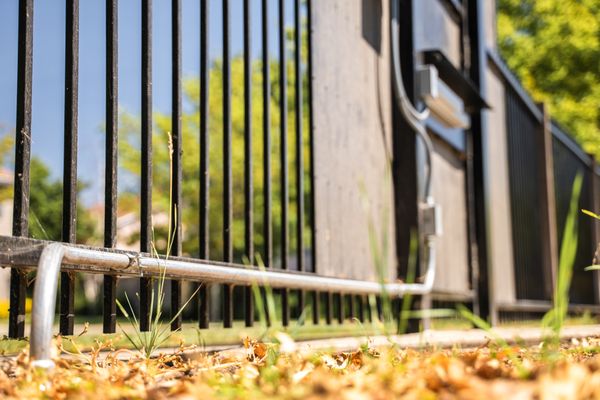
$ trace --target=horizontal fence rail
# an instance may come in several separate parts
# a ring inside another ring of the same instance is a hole
[[[138,277],[142,276],[157,277],[163,275],[170,279],[182,279],[215,283],[227,283],[244,286],[248,285],[267,286],[275,288],[301,289],[335,293],[336,297],[353,294],[359,296],[380,295],[384,292],[394,297],[406,294],[426,294],[431,282],[417,283],[384,283],[319,275],[312,273],[257,267],[214,261],[205,261],[191,258],[156,256],[150,254],[98,248],[79,245],[70,245],[23,238],[16,241],[11,237],[0,236],[0,263],[27,271],[39,270],[41,265],[55,264],[63,267],[65,271]],[[43,253],[48,249],[47,253],[45,258]]]
[[[241,39],[232,36],[232,4],[227,0],[221,2],[199,1],[199,62],[197,98],[190,100],[182,70],[183,40],[182,0],[170,1],[170,79],[171,99],[168,134],[168,177],[164,177],[165,165],[158,162],[165,149],[161,148],[164,131],[153,108],[155,92],[153,41],[156,30],[152,23],[156,9],[152,0],[142,0],[140,4],[139,82],[140,106],[139,126],[136,134],[138,178],[136,220],[139,225],[136,244],[141,254],[165,254],[177,258],[185,256],[204,262],[218,261],[238,272],[240,265],[264,265],[266,269],[315,274],[315,215],[312,102],[312,68],[311,1],[294,0],[262,1],[243,0]],[[120,227],[121,138],[124,123],[119,119],[119,48],[122,44],[119,23],[119,0],[106,0],[104,26],[105,49],[104,178],[103,229],[98,250],[115,250],[122,246]],[[6,252],[29,236],[31,141],[40,133],[31,131],[32,101],[33,32],[34,0],[21,0],[19,4],[19,37],[14,178],[13,238],[3,237]],[[79,26],[79,0],[65,0],[64,165],[62,210],[62,242],[78,244],[78,146],[91,145],[78,138],[79,34],[86,26]],[[211,320],[221,319],[225,327],[232,327],[234,319],[243,319],[251,327],[256,319],[250,282],[224,279],[215,282],[202,274],[191,279],[199,289],[195,304],[199,328],[208,328]],[[107,268],[102,283],[103,331],[109,333],[116,332],[119,277],[137,276],[139,281],[139,318],[141,330],[149,330],[153,284],[152,276],[115,271]],[[281,315],[284,325],[301,315],[308,294],[312,304],[313,322],[319,323],[321,310],[319,287],[293,285],[280,287]],[[23,269],[16,268],[11,270],[9,337],[25,336],[25,304],[28,288]],[[87,269],[65,267],[60,280],[60,333],[66,335],[73,334],[78,273]],[[185,293],[193,292],[184,281],[191,276],[169,274],[171,316],[178,314]],[[194,132],[190,132],[186,105],[197,104],[198,120]],[[155,225],[157,209],[162,207],[168,199],[168,225]],[[195,190],[190,196],[186,184],[188,175],[196,178]],[[160,245],[159,229],[168,230],[167,247]],[[220,8],[221,22],[211,19],[211,5]],[[198,151],[189,148],[188,135],[196,135]],[[222,33],[215,37],[209,36],[212,24],[218,24]],[[240,54],[233,54],[233,42],[238,39],[242,42]],[[172,322],[174,331],[182,327],[182,314]],[[241,87],[235,82],[238,64],[242,66]],[[210,52],[216,43],[221,45],[219,56]],[[198,164],[195,171],[186,169],[192,159]],[[211,306],[211,299],[222,303],[220,311]],[[269,49],[273,39],[277,44],[275,53]],[[216,108],[210,98],[221,98]],[[240,111],[243,116],[240,123],[234,118]],[[241,158],[234,150],[243,148]],[[251,36],[259,31],[257,42]]]

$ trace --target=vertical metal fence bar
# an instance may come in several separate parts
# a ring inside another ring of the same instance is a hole
[[[118,0],[106,0],[106,7],[106,91],[105,120],[106,127],[105,150],[105,199],[104,222],[104,247],[113,248],[116,243],[116,216],[117,208],[118,132]],[[116,287],[117,277],[105,274],[103,288],[103,333],[112,333],[116,332]]]
[[[26,307],[25,309],[26,298],[27,280],[25,274],[18,269],[12,269],[10,279],[10,295],[9,318],[9,338],[22,338],[25,334],[25,327]]]
[[[64,149],[62,227],[62,241],[69,243],[76,243],[77,211],[77,146],[78,124],[78,62],[79,32],[79,0],[66,0],[65,47],[65,87],[64,110]],[[60,334],[65,335],[72,335],[74,326],[74,274],[62,271],[60,287]]]
[[[345,306],[344,295],[340,293],[337,293],[335,297],[337,305],[338,305],[337,310],[337,319],[339,323],[339,324],[343,324],[345,317]]]
[[[312,57],[313,41],[312,6],[312,0],[306,0],[307,14],[307,25],[308,29],[307,40],[307,65],[308,85],[307,94],[308,108],[309,154],[310,194],[310,209],[309,220],[311,236],[311,256],[312,272],[317,272],[316,224],[315,171],[314,148],[315,149],[313,107],[313,61]]]
[[[357,296],[358,314],[358,319],[362,324],[365,320],[364,306],[364,300],[363,296],[359,296],[361,295]]]
[[[253,166],[252,153],[252,67],[251,40],[251,7],[250,0],[244,0],[243,8],[244,30],[244,124],[244,186],[245,208],[244,212],[245,220],[245,250],[246,256],[250,264],[254,264],[254,242],[253,227],[254,223],[253,210],[253,179],[252,170]],[[244,288],[245,306],[245,325],[249,327],[253,325],[254,321],[254,309],[252,287],[248,286]]]
[[[232,149],[231,97],[231,78],[230,49],[230,7],[229,0],[223,0],[223,83],[223,168],[224,172],[223,191],[223,262],[231,262],[233,257],[232,234],[232,169],[231,165],[232,159],[231,153]],[[223,323],[226,328],[232,326],[233,318],[233,286],[229,285],[224,285]]]
[[[272,207],[271,184],[271,135],[270,126],[271,122],[270,101],[271,94],[270,73],[269,47],[269,31],[268,0],[262,0],[262,52],[263,82],[262,81],[263,100],[263,181],[264,213],[263,218],[264,262],[266,267],[272,267],[272,215],[271,211]]]
[[[142,0],[142,8],[141,67],[141,185],[141,199],[140,238],[140,252],[147,252],[151,251],[152,229],[152,104],[152,0]],[[147,331],[151,328],[149,319],[152,288],[152,282],[150,278],[141,277],[140,282],[140,330]]]
[[[315,291],[313,292],[312,293],[312,301],[313,299],[312,308],[312,316],[313,324],[317,326],[320,322],[320,293]]]
[[[484,146],[482,142],[486,136],[487,125],[483,120],[482,110],[471,114],[471,132],[468,136],[467,143],[467,166],[471,168],[473,208],[471,212],[473,219],[473,231],[475,235],[472,270],[473,280],[473,288],[477,305],[476,314],[485,320],[490,320],[492,324],[496,324],[497,316],[494,302],[490,300],[490,288],[493,284],[493,279],[488,273],[487,234],[485,212],[484,158],[486,153],[481,150]],[[463,28],[468,39],[468,50],[464,52],[469,58],[469,75],[482,97],[486,99],[487,93],[485,75],[487,66],[486,55],[486,45],[482,34],[485,30],[481,19],[484,3],[478,2],[467,2],[465,17],[467,26]],[[469,180],[469,171],[467,171],[467,183]]]
[[[199,255],[201,259],[207,260],[209,257],[209,127],[208,123],[209,113],[209,79],[210,75],[208,37],[209,33],[208,23],[209,19],[209,0],[202,0],[200,4],[200,173],[199,226],[200,232],[199,236],[200,244]],[[209,307],[208,303],[209,295],[209,288],[207,284],[201,282],[199,294],[199,327],[204,329],[209,327]]]
[[[103,333],[116,333],[116,289],[117,277],[109,275],[104,275],[103,286]]]
[[[295,91],[295,121],[296,157],[296,215],[297,263],[299,271],[305,271],[304,246],[303,234],[304,232],[304,174],[303,151],[302,110],[303,102],[302,89],[301,46],[302,41],[301,18],[300,12],[301,0],[294,0],[294,57]],[[298,307],[300,314],[305,306],[305,295],[304,291],[298,291]]]
[[[485,300],[479,297],[480,272],[477,226],[476,210],[477,206],[475,194],[476,189],[474,155],[475,148],[473,143],[475,143],[473,130],[469,130],[465,136],[465,189],[467,209],[467,241],[468,245],[467,252],[470,267],[468,276],[471,287],[476,296],[473,302],[473,310],[474,314],[478,315],[487,308],[484,304]],[[401,318],[399,322],[399,327],[404,327]]]
[[[181,0],[172,0],[171,14],[172,44],[172,127],[172,148],[171,189],[172,193],[170,233],[174,236],[171,251],[174,256],[180,256],[182,248],[181,216],[180,214],[182,197],[181,193],[182,171],[182,113],[181,76]],[[171,280],[171,330],[177,330],[181,328],[182,318],[182,313],[179,313],[182,302],[182,282],[178,280]],[[173,318],[178,314],[177,318]]]
[[[270,126],[271,122],[270,109],[271,92],[269,48],[269,25],[268,0],[262,0],[262,68],[263,116],[263,201],[264,205],[263,216],[263,238],[264,244],[263,251],[264,263],[267,268],[272,267],[272,245],[273,241],[272,234],[272,216],[271,171],[271,135]],[[267,308],[265,309],[267,324],[270,325],[270,316]],[[262,291],[263,298],[266,292]]]
[[[288,270],[288,261],[289,245],[288,241],[289,235],[288,231],[289,225],[289,220],[288,216],[289,210],[288,160],[287,115],[287,71],[286,48],[285,23],[285,0],[279,0],[279,16],[278,20],[279,40],[279,97],[280,119],[280,159],[281,171],[280,175],[281,193],[281,266],[283,270]],[[288,289],[281,289],[282,301],[282,320],[283,326],[288,326],[290,317]]]
[[[312,9],[312,0],[307,0],[307,22],[309,31],[308,34],[308,104],[309,136],[309,141],[310,155],[309,159],[310,167],[310,178],[311,184],[310,203],[311,201],[310,212],[311,242],[311,252],[313,268],[313,272],[317,272],[316,265],[317,256],[316,241],[316,218],[315,207],[316,203],[315,194],[315,180],[314,141],[313,94],[313,62],[312,58],[313,38]]]
[[[223,295],[223,326],[226,328],[231,328],[233,325],[233,304],[234,286],[232,285],[226,284],[222,286],[224,290]]]
[[[325,305],[326,323],[327,325],[331,325],[333,320],[333,295],[331,292],[327,292],[326,294],[325,292]]]
[[[351,294],[349,294],[348,297],[348,306],[349,306],[348,310],[348,314],[351,321],[354,321],[354,319],[356,316],[355,300],[355,296]]]
[[[12,230],[13,236],[28,236],[30,173],[29,167],[30,161],[32,95],[33,41],[33,0],[20,0],[19,5],[18,40],[18,61],[16,115],[15,153],[13,221]],[[10,338],[19,338],[24,336],[26,289],[26,277],[17,269],[12,269],[10,280],[9,333]]]
[[[555,185],[553,152],[551,126],[551,120],[547,106],[542,103],[540,107],[542,114],[542,118],[536,132],[531,133],[536,135],[536,146],[539,153],[538,160],[538,174],[541,187],[539,191],[540,195],[540,202],[539,206],[541,215],[540,234],[544,238],[541,242],[541,247],[543,251],[542,257],[544,261],[543,269],[546,274],[547,287],[547,293],[550,299],[553,295],[553,289],[556,284],[558,269],[559,246],[557,236],[556,208]]]
[[[296,317],[299,317],[303,313],[306,308],[306,293],[302,290],[298,290],[297,293],[297,310]]]

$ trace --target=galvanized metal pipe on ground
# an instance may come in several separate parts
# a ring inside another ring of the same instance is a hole
[[[428,273],[425,284],[379,283],[288,272],[269,270],[248,269],[210,264],[199,261],[193,262],[154,258],[137,254],[114,253],[70,246],[59,243],[52,243],[45,247],[39,258],[32,313],[32,323],[30,339],[30,354],[36,365],[46,368],[51,367],[51,345],[58,278],[62,264],[72,265],[72,269],[90,273],[101,273],[109,270],[124,275],[148,277],[163,275],[168,278],[205,281],[206,282],[224,282],[234,285],[267,285],[271,287],[369,295],[386,293],[390,296],[395,297],[405,294],[424,294],[430,291],[433,280]]]

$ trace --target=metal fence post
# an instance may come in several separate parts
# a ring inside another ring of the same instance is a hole
[[[19,40],[18,57],[15,147],[15,158],[12,235],[24,237],[28,236],[30,173],[31,126],[32,116],[32,81],[33,59],[33,20],[34,4],[33,0],[20,0],[19,5],[19,11],[18,36]],[[9,333],[10,338],[19,338],[24,336],[27,280],[23,272],[17,269],[12,269],[10,280]]]
[[[539,165],[541,200],[540,206],[542,215],[541,224],[543,259],[546,272],[550,278],[546,285],[546,289],[552,298],[553,294],[553,288],[555,284],[558,265],[558,256],[559,252],[557,234],[556,208],[553,153],[552,140],[552,136],[550,124],[550,118],[547,107],[541,103],[540,108],[542,114],[542,118],[540,128],[537,137],[540,156],[538,159]]]

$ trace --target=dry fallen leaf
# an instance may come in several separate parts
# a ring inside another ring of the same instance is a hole
[[[296,351],[297,347],[295,341],[287,334],[283,332],[276,332],[274,335],[280,345],[278,350],[282,353],[292,353]]]

